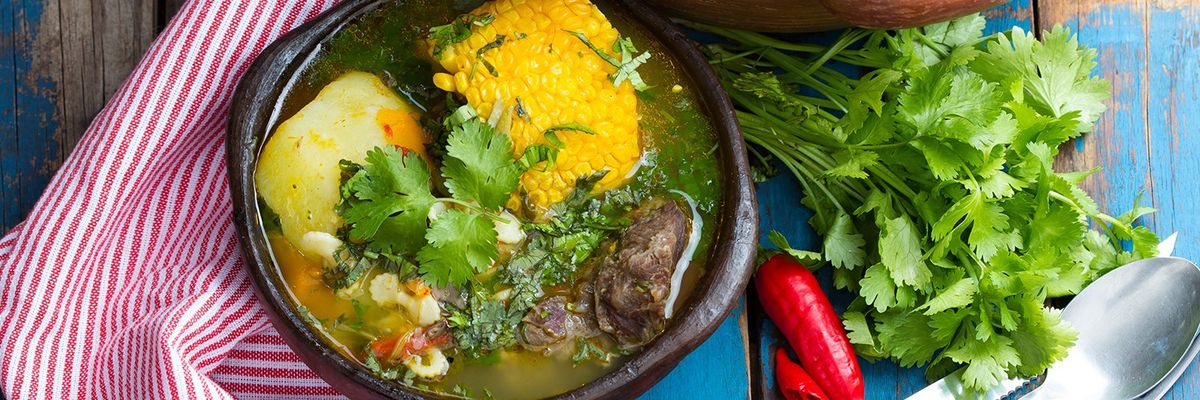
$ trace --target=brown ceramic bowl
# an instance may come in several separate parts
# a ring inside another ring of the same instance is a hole
[[[346,0],[312,21],[280,38],[260,55],[241,80],[232,103],[227,134],[228,171],[234,203],[234,218],[246,263],[260,299],[276,329],[306,364],[335,388],[351,398],[389,398],[410,399],[440,397],[376,377],[359,364],[342,356],[306,324],[294,307],[269,252],[269,245],[259,217],[254,176],[261,147],[281,117],[276,110],[287,93],[288,81],[301,71],[305,60],[321,42],[357,16],[389,1],[385,0]],[[750,278],[757,240],[757,210],[743,142],[730,102],[707,63],[694,44],[673,25],[636,0],[616,0],[609,3],[611,9],[645,28],[681,66],[697,93],[703,110],[714,126],[724,182],[723,203],[716,240],[706,272],[690,298],[663,333],[620,368],[558,398],[564,399],[635,398],[664,377],[678,362],[711,335],[736,303]]]

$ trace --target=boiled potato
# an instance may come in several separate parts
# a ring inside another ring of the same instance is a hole
[[[343,223],[335,208],[339,200],[340,174],[339,161],[344,159],[362,163],[369,149],[391,145],[401,146],[425,155],[425,135],[419,127],[417,110],[398,96],[375,75],[362,72],[349,72],[324,87],[314,99],[289,119],[280,124],[263,149],[259,162],[256,179],[258,193],[267,205],[279,215],[283,234],[289,242],[299,244],[307,232],[320,232],[334,234]],[[305,254],[311,258],[321,255]]]

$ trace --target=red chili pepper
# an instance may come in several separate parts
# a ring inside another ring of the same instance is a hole
[[[775,359],[775,371],[777,384],[786,400],[827,400],[828,398],[813,379],[803,370],[801,366],[790,359],[785,349],[781,346],[777,348]]]
[[[857,359],[838,316],[829,301],[821,290],[815,277],[809,270],[789,256],[781,254],[771,258],[758,269],[755,279],[756,288],[761,302],[767,314],[783,334],[797,355],[803,368],[818,384],[824,393],[832,399],[845,400],[859,400],[864,398],[864,385]]]

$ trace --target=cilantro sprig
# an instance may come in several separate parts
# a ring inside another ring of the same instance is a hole
[[[416,153],[396,148],[376,148],[368,152],[364,166],[344,161],[343,168],[352,173],[342,185],[342,214],[349,227],[347,237],[352,246],[363,246],[373,255],[394,264],[409,264],[404,260],[416,260],[421,277],[431,285],[464,287],[474,275],[486,271],[498,256],[496,222],[509,222],[498,213],[509,197],[516,191],[521,170],[514,160],[511,140],[480,119],[474,110],[459,111],[446,121],[450,129],[441,174],[451,198],[436,198],[431,187],[432,178],[427,161]],[[345,280],[362,276],[362,260],[366,260],[365,256],[352,257],[345,271],[331,275],[347,286]],[[429,210],[438,202],[455,205],[428,224]]]
[[[479,15],[473,14],[464,14],[448,24],[430,27],[428,31],[427,38],[434,43],[432,51],[434,57],[440,57],[446,47],[467,40],[471,34],[471,27],[476,26],[481,27],[486,26],[493,22],[495,18],[494,14],[487,13]]]
[[[1080,46],[1066,29],[1058,27],[1038,37],[1019,29],[984,38],[984,18],[975,15],[923,27],[894,31],[848,30],[830,46],[789,43],[756,33],[696,24],[692,26],[731,39],[706,49],[732,99],[753,154],[795,175],[807,194],[799,201],[815,212],[809,223],[825,239],[820,251],[790,251],[819,265],[832,265],[835,286],[859,295],[843,316],[848,335],[862,356],[893,359],[903,366],[925,365],[932,380],[961,367],[967,388],[981,391],[1004,378],[1034,376],[1065,356],[1076,335],[1055,310],[1043,306],[1046,298],[1073,294],[1104,273],[1130,261],[1155,255],[1156,235],[1134,221],[1153,210],[1139,205],[1121,216],[1106,215],[1077,184],[1096,171],[1060,172],[1052,168],[1058,145],[1091,130],[1109,95],[1109,83],[1092,75],[1096,51]],[[862,77],[849,77],[828,64],[831,60],[865,69]],[[770,238],[786,248],[786,241],[778,233]]]
[[[620,57],[619,59],[593,44],[583,33],[572,31],[566,31],[574,36],[603,60],[617,69],[610,77],[615,87],[628,80],[638,93],[648,90],[652,87],[645,83],[636,69],[648,61],[650,57],[650,52],[643,52],[635,56],[637,50],[629,37],[620,37],[613,45],[614,52]]]

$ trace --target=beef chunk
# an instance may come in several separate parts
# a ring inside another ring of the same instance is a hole
[[[655,205],[649,205],[638,211],[631,224],[619,239],[617,251],[600,266],[594,283],[595,298],[594,307],[599,328],[611,334],[624,346],[630,347],[644,344],[658,335],[665,327],[666,322],[664,304],[669,295],[671,275],[686,243],[687,220],[681,209],[673,202],[668,201]]]
[[[522,321],[522,333],[526,347],[537,350],[545,349],[573,338],[590,338],[600,334],[592,320],[572,311],[578,303],[571,303],[570,307],[565,296],[551,296],[543,299],[526,314]]]
[[[525,339],[525,343],[533,347],[542,347],[559,342],[566,338],[568,334],[568,312],[566,308],[566,300],[560,296],[555,296],[544,299],[533,307],[526,315],[523,320],[523,335]]]

